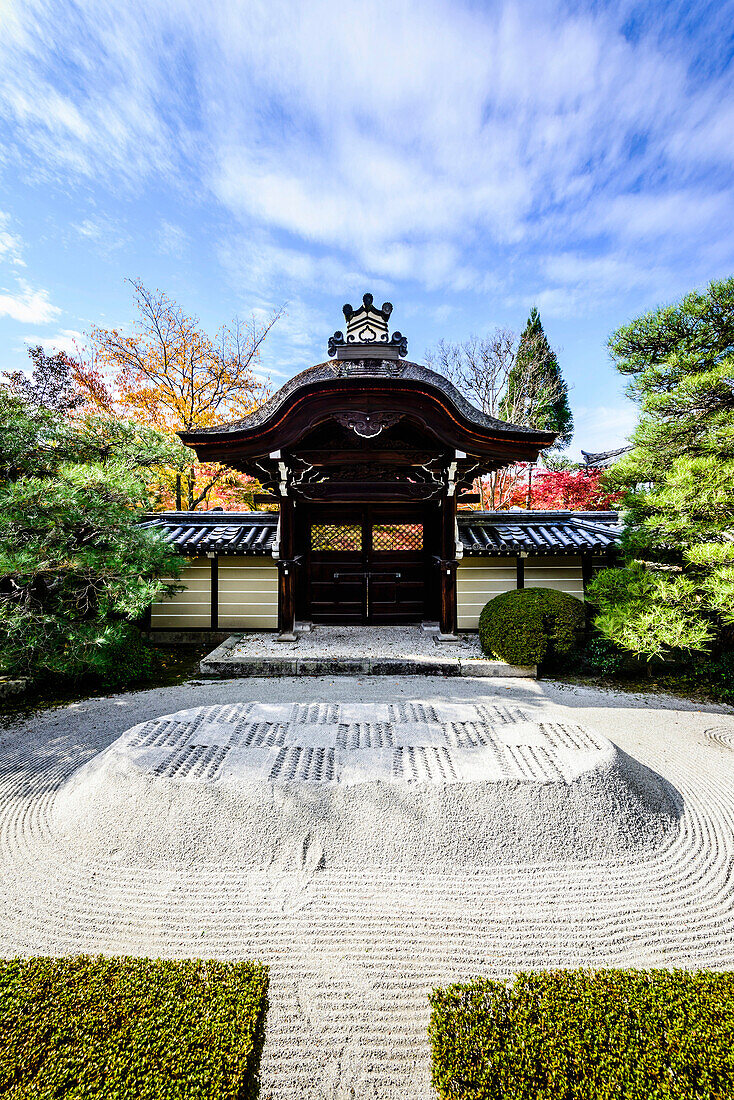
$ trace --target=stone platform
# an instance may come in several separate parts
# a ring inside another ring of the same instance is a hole
[[[463,635],[454,640],[441,639],[438,633],[418,626],[318,626],[308,631],[298,632],[294,641],[281,641],[275,633],[251,633],[233,634],[203,659],[200,665],[201,673],[220,677],[358,675],[414,675],[493,677],[537,677],[537,668],[515,666],[487,658],[482,652],[477,635]]]

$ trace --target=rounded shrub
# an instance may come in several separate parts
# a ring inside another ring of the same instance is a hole
[[[545,588],[527,588],[507,592],[495,597],[484,606],[479,619],[479,636],[483,651],[511,664],[527,666],[540,664],[544,660],[569,654],[577,644],[585,626],[585,607],[581,601],[563,592]]]

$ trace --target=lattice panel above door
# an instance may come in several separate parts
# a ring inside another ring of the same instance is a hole
[[[311,526],[311,550],[318,552],[360,552],[362,548],[362,531],[359,525],[348,525],[320,524]]]
[[[423,524],[375,524],[372,529],[372,551],[414,551],[423,549]]]

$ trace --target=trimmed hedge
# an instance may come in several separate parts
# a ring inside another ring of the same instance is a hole
[[[734,973],[608,970],[595,972],[565,971],[518,974],[512,986],[481,979],[432,992],[431,1004],[432,1081],[442,1100],[677,1100],[730,1100],[734,1095]]]
[[[98,1100],[187,1100],[194,1097],[210,1100],[235,1100],[255,1089],[267,988],[267,969],[258,964],[77,956],[0,961],[0,1096],[13,1100]]]
[[[577,645],[585,625],[585,607],[581,601],[563,592],[546,588],[529,588],[509,591],[493,598],[484,606],[479,619],[479,636],[483,651],[511,664],[524,666],[537,665],[547,658],[565,656]]]

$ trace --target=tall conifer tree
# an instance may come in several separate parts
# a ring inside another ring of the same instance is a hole
[[[517,407],[519,392],[528,389],[526,380],[531,372],[538,381],[527,394],[528,407],[521,422],[529,424],[538,429],[556,432],[558,436],[555,446],[562,447],[569,444],[573,435],[573,418],[568,399],[567,385],[562,376],[556,355],[550,346],[543,328],[538,309],[534,306],[521,336],[514,364],[508,379],[506,404],[508,411]]]
[[[732,656],[734,633],[734,310],[734,276],[685,295],[679,302],[653,310],[616,331],[608,343],[619,372],[630,377],[628,393],[640,406],[640,420],[631,438],[632,450],[604,476],[607,487],[624,491],[626,566],[600,572],[588,590],[598,609],[596,627],[617,645],[650,658],[690,651]],[[726,673],[731,688],[731,662]]]

